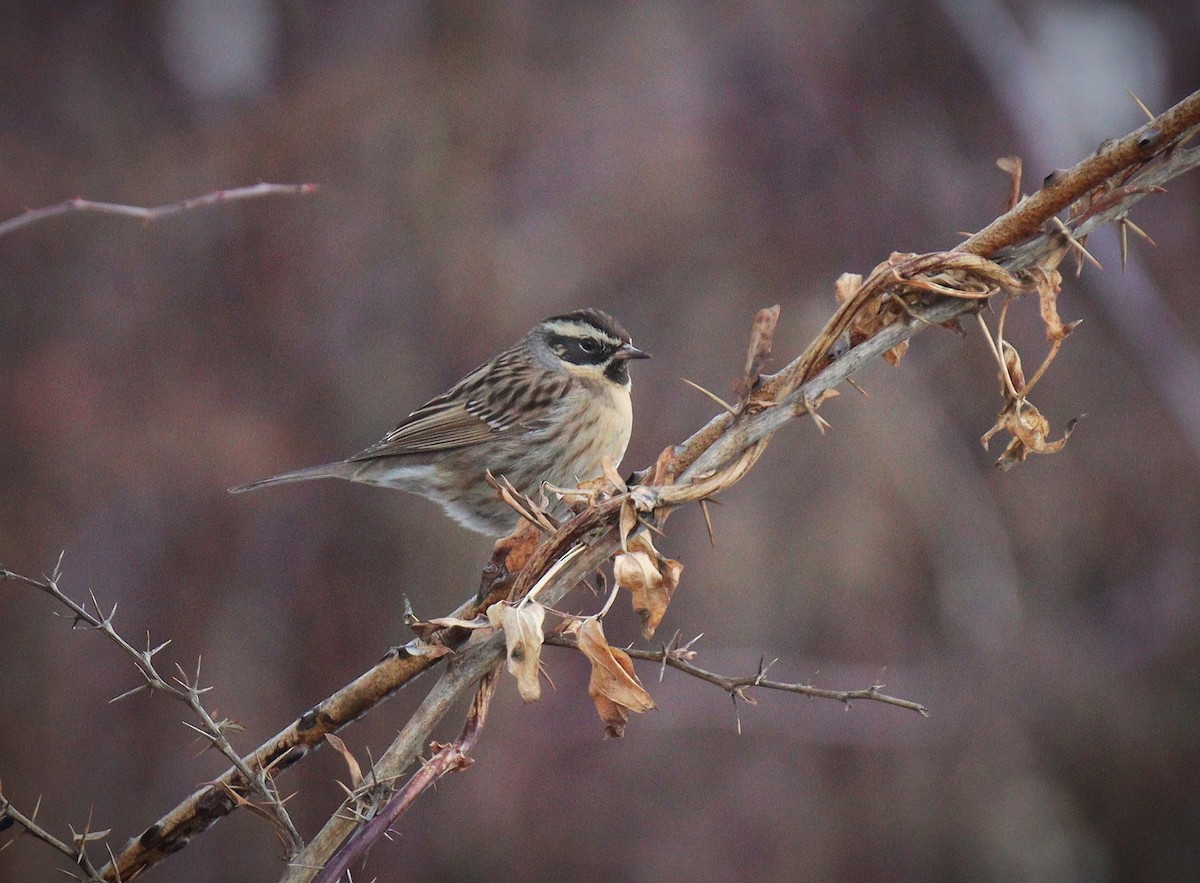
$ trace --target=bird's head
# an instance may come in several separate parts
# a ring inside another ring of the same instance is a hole
[[[588,308],[548,318],[530,332],[539,349],[544,349],[559,370],[564,370],[581,378],[602,379],[626,388],[630,383],[628,363],[631,359],[649,358],[648,354],[633,345],[629,334],[615,319],[596,309]]]

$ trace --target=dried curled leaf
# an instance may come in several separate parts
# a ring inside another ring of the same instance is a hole
[[[892,366],[898,365],[909,348],[909,341],[902,341],[902,342],[884,352],[882,357]]]
[[[361,768],[356,759],[340,737],[332,733],[326,733],[325,739],[343,758],[347,765],[350,775],[352,788],[357,788],[363,779]]]
[[[619,492],[624,492],[628,490],[626,483],[620,474],[612,457],[608,455],[604,455],[601,459],[601,465],[602,475],[615,490]]]
[[[678,585],[683,566],[679,561],[663,558],[656,559],[644,551],[636,551],[616,556],[614,563],[614,577],[619,587],[630,590],[632,606],[641,621],[644,636],[648,638],[653,635],[665,614],[673,594]]]
[[[528,522],[549,533],[557,528],[557,524],[545,511],[548,501],[543,493],[539,502],[528,495],[522,493],[504,476],[496,477],[488,469],[485,473],[485,480],[498,494],[501,500],[518,514],[523,522]]]
[[[1002,334],[1009,301],[1001,309],[995,339],[990,342],[1000,365],[999,377],[1005,404],[995,423],[980,439],[986,450],[991,440],[1000,431],[1008,432],[1012,438],[995,465],[1005,471],[1025,461],[1031,453],[1056,453],[1064,447],[1079,418],[1075,418],[1068,423],[1062,437],[1054,441],[1049,441],[1050,423],[1028,399],[1030,392],[1043,376],[1056,357],[1063,341],[1078,325],[1079,321],[1068,323],[1062,322],[1057,307],[1057,297],[1061,289],[1061,274],[1054,268],[1062,256],[1056,253],[1048,260],[1022,274],[1023,290],[1034,289],[1038,296],[1040,313],[1050,345],[1050,349],[1033,375],[1027,379],[1019,352]],[[992,335],[980,315],[979,320],[990,339]]]
[[[490,626],[488,621],[481,615],[472,620],[466,620],[450,616],[433,618],[427,621],[420,620],[415,617],[407,623],[412,631],[423,641],[428,642],[436,635],[447,629],[457,628],[470,631]]]
[[[677,463],[678,459],[674,446],[667,446],[659,455],[649,475],[642,484],[655,486],[668,485],[674,483],[678,466]]]
[[[899,320],[902,311],[891,301],[883,301],[882,292],[870,297],[855,310],[848,325],[849,345],[854,346],[872,337],[884,328]],[[843,273],[835,283],[835,298],[840,306],[851,301],[863,286],[863,278],[860,274]],[[907,340],[883,353],[884,359],[893,365],[898,364],[909,346]],[[877,266],[871,276],[883,269],[893,266],[890,260]]]
[[[978,300],[1003,292],[1015,293],[1021,289],[1020,281],[998,264],[984,257],[965,252],[950,251],[919,256],[898,272],[907,285],[918,290],[925,290],[954,297]]]
[[[622,650],[609,646],[599,620],[591,619],[580,623],[577,629],[578,647],[591,662],[592,670],[588,690],[600,717],[606,726],[606,734],[615,738],[622,737],[630,711],[642,713],[656,707],[652,699],[642,686],[636,675],[630,657]]]
[[[1000,376],[1002,389],[1007,390],[1010,386],[1020,394],[1026,390],[1026,380],[1020,355],[1014,346],[1007,341],[1003,340],[999,342],[1001,353],[1004,361],[1003,372]],[[1011,399],[1012,395],[1006,392],[1006,397]],[[1005,373],[1008,378],[1008,383],[1005,382]]]
[[[1058,452],[1064,447],[1080,418],[1075,418],[1068,422],[1062,437],[1053,442],[1046,440],[1050,433],[1049,421],[1033,405],[1022,397],[1010,401],[1008,406],[1000,413],[994,426],[980,438],[981,444],[987,449],[992,437],[1001,430],[1009,432],[1013,436],[1005,450],[995,463],[996,467],[1005,471],[1025,461],[1030,453],[1048,454]]]
[[[1064,447],[1079,418],[1069,422],[1062,437],[1055,441],[1049,441],[1050,423],[1026,397],[1027,392],[1042,375],[1058,349],[1059,338],[1031,381],[1027,383],[1019,353],[1013,345],[1002,339],[998,344],[1003,364],[1000,376],[1002,392],[1006,402],[995,423],[979,440],[986,451],[992,438],[1001,431],[1007,431],[1013,438],[994,465],[1005,471],[1025,461],[1031,453],[1045,454],[1058,452]]]
[[[780,313],[779,304],[758,311],[753,322],[745,365],[742,378],[734,385],[740,399],[746,400],[757,385],[761,372],[770,360],[774,332]]]
[[[543,625],[546,609],[540,604],[531,602],[515,605],[502,602],[488,607],[488,619],[494,627],[503,629],[506,637],[508,671],[516,678],[519,692],[524,701],[528,702],[540,699],[540,684],[539,675],[540,651],[544,640]]]
[[[397,655],[402,655],[408,657],[423,657],[434,659],[447,655],[453,652],[450,648],[440,644],[430,644],[419,638],[414,639],[399,647],[393,648],[392,652]]]
[[[627,498],[622,502],[619,519],[619,531],[622,550],[628,548],[628,538],[638,525],[639,520],[637,511],[631,499]]]
[[[1026,278],[1038,293],[1040,314],[1046,329],[1047,340],[1053,344],[1061,343],[1080,323],[1081,319],[1068,323],[1063,323],[1057,309],[1057,297],[1061,289],[1061,274],[1055,269],[1036,266],[1025,273]]]
[[[632,606],[642,623],[643,633],[647,638],[653,635],[665,614],[673,594],[678,585],[683,566],[679,561],[666,558],[657,551],[648,535],[644,534],[629,541],[627,552],[616,556],[614,560],[614,579],[619,587],[630,591]]]

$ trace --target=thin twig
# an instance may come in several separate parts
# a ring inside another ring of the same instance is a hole
[[[56,204],[28,210],[21,214],[0,222],[0,237],[16,230],[56,216],[71,213],[96,213],[114,215],[140,220],[147,224],[163,218],[199,208],[235,201],[259,198],[274,195],[307,195],[317,192],[319,185],[308,183],[295,185],[260,183],[250,186],[221,190],[167,204],[151,207],[145,207],[88,200],[77,197]]]
[[[914,711],[925,717],[929,716],[928,709],[920,703],[884,694],[882,684],[874,684],[864,689],[848,690],[833,690],[800,683],[789,683],[765,678],[766,666],[760,665],[758,673],[748,676],[726,676],[706,670],[689,661],[695,656],[690,644],[683,649],[668,645],[657,651],[628,648],[624,651],[632,658],[659,663],[719,687],[738,699],[748,699],[748,689],[757,688],[793,693],[810,697],[835,700],[848,706],[857,699],[874,701]],[[546,636],[546,643],[564,647],[577,648],[574,636],[558,634]]]

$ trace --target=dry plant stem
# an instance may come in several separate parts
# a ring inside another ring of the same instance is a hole
[[[694,497],[703,480],[710,487],[727,486],[752,463],[770,435],[788,421],[808,411],[824,391],[831,389],[887,350],[927,329],[980,308],[977,302],[934,296],[926,306],[912,310],[920,319],[892,324],[829,364],[821,363],[832,342],[823,332],[820,344],[776,374],[763,379],[752,400],[767,390],[791,389],[780,401],[765,400],[735,416],[723,411],[675,449],[677,484],[652,489],[664,512]],[[1051,196],[1034,195],[961,245],[962,250],[990,256],[1005,248],[1012,250],[1001,262],[1011,273],[1032,265],[1057,245],[1056,233],[1045,233],[1027,243],[1061,208],[1087,196],[1090,191],[1123,169],[1115,164],[1120,157],[1132,167],[1181,140],[1190,129],[1200,124],[1200,93],[1196,93],[1152,122],[1054,180]],[[304,756],[310,746],[365,712],[436,662],[435,657],[399,655],[389,658],[322,703],[245,759],[252,768],[274,763],[279,770]],[[127,880],[131,869],[149,867],[236,806],[219,788],[205,786],[123,850],[116,863],[104,869],[107,878],[115,879],[117,871]],[[1144,175],[1146,184],[1160,184],[1196,165],[1195,152],[1172,147]],[[566,551],[554,538],[538,550],[539,561],[532,561],[517,577],[526,590],[549,565],[548,556]],[[586,560],[603,561],[620,543],[612,529],[555,582],[562,583]],[[1124,195],[1104,206],[1102,213],[1116,218],[1146,192],[1126,187]],[[589,530],[615,524],[620,506],[605,510],[603,505],[588,515]],[[470,618],[487,603],[460,606],[461,618]],[[844,320],[847,311],[842,307],[825,330]],[[238,782],[239,774],[231,770],[218,781]],[[1153,150],[1145,137],[1156,132]],[[1084,218],[1077,229],[1084,231],[1091,218]],[[1125,185],[1142,183],[1141,173]],[[740,467],[723,476],[730,464]],[[425,738],[409,756],[415,758]]]
[[[834,690],[815,687],[807,684],[776,681],[765,677],[765,668],[761,666],[758,673],[748,676],[727,676],[705,670],[689,661],[690,651],[682,654],[678,648],[667,645],[656,651],[628,648],[624,651],[632,658],[661,664],[719,687],[736,698],[749,699],[748,690],[756,688],[794,693],[812,698],[831,699],[847,705],[858,699],[874,701],[914,711],[927,718],[929,709],[918,703],[882,693],[883,684],[873,684],[867,688],[855,690]],[[572,636],[553,634],[547,636],[545,643],[564,647],[577,648],[577,640]]]
[[[232,201],[252,199],[275,195],[307,195],[317,192],[318,185],[310,183],[291,185],[261,183],[251,186],[222,190],[168,204],[152,207],[144,207],[87,200],[77,197],[57,204],[30,210],[0,223],[0,236],[55,216],[76,212],[98,213],[128,217],[149,223],[165,217],[204,207]]]
[[[253,769],[241,758],[223,733],[229,722],[214,720],[200,699],[207,689],[199,687],[199,664],[194,681],[188,679],[180,668],[180,676],[169,682],[159,675],[152,658],[165,647],[166,643],[140,651],[128,643],[115,629],[112,622],[116,607],[105,616],[93,594],[92,603],[96,610],[95,616],[60,590],[59,584],[61,555],[53,573],[42,580],[25,577],[0,566],[0,580],[18,582],[38,589],[69,609],[75,621],[101,632],[132,658],[144,681],[143,685],[116,698],[121,699],[145,689],[163,693],[185,704],[201,722],[201,727],[191,727],[232,761],[241,778],[241,786],[251,788],[263,800],[260,809],[277,827],[289,855],[295,854],[304,843],[263,768]],[[233,785],[225,785],[230,800],[236,800],[237,791]]]
[[[439,747],[435,753],[370,821],[360,827],[317,875],[313,883],[335,883],[356,862],[364,858],[368,848],[383,837],[423,792],[428,790],[440,778],[450,772],[467,768],[472,762],[469,756],[485,723],[488,710],[498,682],[498,666],[493,666],[482,676],[463,731],[455,742]]]
[[[694,493],[686,482],[696,476],[708,476],[756,445],[762,445],[785,424],[809,411],[815,401],[896,345],[910,339],[925,330],[979,309],[978,303],[945,297],[928,308],[916,311],[920,321],[891,324],[874,337],[848,351],[813,378],[772,407],[723,426],[721,432],[683,473],[677,485],[663,489],[666,500],[672,503],[683,502]],[[725,423],[721,414],[713,421],[718,427]]]

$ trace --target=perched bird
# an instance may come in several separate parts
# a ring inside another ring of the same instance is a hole
[[[632,426],[629,360],[649,357],[633,345],[629,333],[606,313],[588,308],[548,318],[531,329],[518,343],[469,373],[449,390],[416,410],[380,441],[348,459],[289,472],[230,489],[236,493],[276,484],[322,478],[337,478],[400,489],[437,501],[452,518],[471,530],[497,537],[509,533],[519,517],[485,481],[485,472],[505,477],[521,492],[536,497],[542,482],[568,487],[600,475],[605,454],[618,463],[626,449]]]

